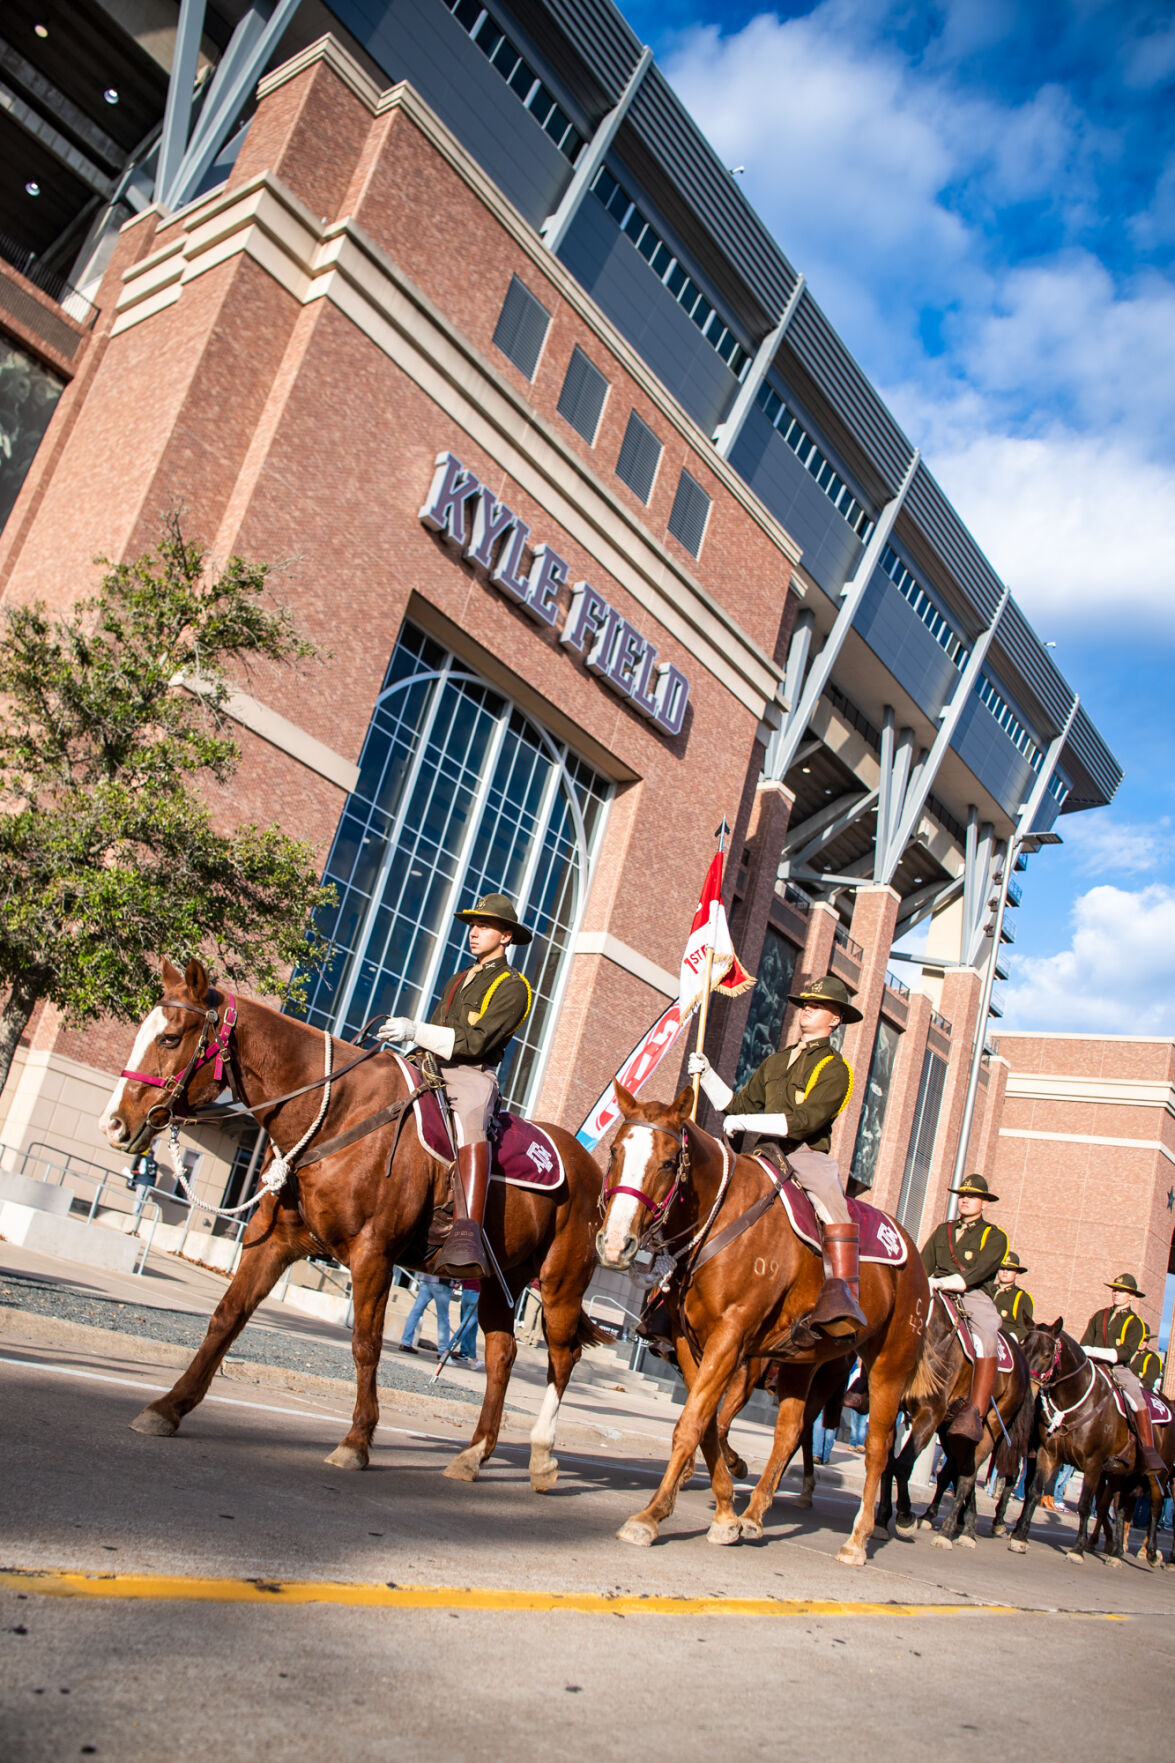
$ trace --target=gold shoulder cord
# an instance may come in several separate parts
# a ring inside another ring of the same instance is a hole
[[[509,978],[518,978],[524,986],[527,996],[526,1007],[518,1026],[529,1016],[533,1000],[533,990],[525,976],[511,968],[497,977],[491,984],[486,993],[479,1011],[469,1013],[471,1026],[483,1017],[497,989]]]
[[[812,1074],[804,1090],[804,1102],[808,1099],[821,1073],[827,1065],[831,1064],[838,1055],[830,1053],[820,1061]],[[849,1083],[844,1097],[834,1114],[834,1119],[844,1110],[852,1096],[854,1079],[852,1067],[847,1061],[843,1061],[849,1076]]]

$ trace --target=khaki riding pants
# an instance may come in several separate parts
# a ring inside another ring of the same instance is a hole
[[[976,1288],[960,1295],[962,1307],[973,1327],[977,1343],[977,1351],[981,1357],[995,1357],[997,1353],[997,1343],[1002,1324],[1001,1318],[994,1302],[982,1289]]]
[[[1145,1397],[1138,1377],[1128,1365],[1119,1364],[1112,1368],[1113,1374],[1123,1391],[1132,1410],[1136,1412],[1146,1411]]]
[[[818,1218],[822,1224],[851,1222],[845,1194],[840,1178],[838,1161],[827,1153],[815,1152],[805,1146],[786,1153],[787,1160],[799,1184],[811,1198]]]
[[[455,1120],[459,1148],[488,1138],[490,1125],[498,1104],[499,1090],[495,1068],[487,1065],[437,1061],[439,1072],[445,1085]]]

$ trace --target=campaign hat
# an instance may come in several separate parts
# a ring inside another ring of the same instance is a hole
[[[1109,1289],[1125,1291],[1138,1298],[1143,1298],[1146,1294],[1140,1290],[1137,1280],[1131,1273],[1123,1273],[1115,1278],[1113,1282],[1106,1282]]]
[[[851,1003],[849,989],[839,977],[829,974],[807,986],[799,992],[789,994],[789,1002],[799,1005],[811,1003],[835,1009],[846,1024],[862,1021],[862,1013]]]
[[[989,1191],[988,1183],[982,1175],[972,1174],[965,1177],[964,1182],[948,1191],[961,1196],[968,1196],[978,1197],[986,1202],[993,1203],[998,1201],[999,1196]]]
[[[510,931],[513,942],[519,945],[529,944],[533,939],[533,933],[519,921],[514,903],[504,894],[494,893],[483,896],[473,907],[460,909],[453,916],[467,923],[489,922]]]

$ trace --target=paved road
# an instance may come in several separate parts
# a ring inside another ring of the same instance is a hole
[[[0,1753],[11,1763],[92,1755],[122,1762],[198,1759],[480,1759],[777,1756],[796,1746],[854,1760],[898,1748],[909,1759],[987,1755],[1014,1731],[1017,1754],[1081,1763],[1128,1733],[1131,1751],[1165,1756],[1170,1745],[1175,1575],[1070,1563],[1045,1539],[1022,1561],[988,1538],[974,1554],[934,1550],[927,1536],[875,1545],[869,1567],[850,1571],[834,1561],[853,1503],[846,1492],[821,1492],[810,1514],[778,1500],[764,1544],[720,1550],[707,1545],[708,1493],[695,1482],[654,1550],[626,1549],[612,1534],[653,1483],[649,1459],[565,1452],[559,1488],[546,1498],[530,1493],[523,1447],[506,1448],[474,1487],[439,1476],[459,1437],[453,1426],[387,1411],[373,1469],[347,1476],[321,1462],[342,1431],[340,1402],[223,1383],[174,1440],[141,1439],[126,1423],[169,1374],[119,1357],[1,1341],[0,1565],[109,1575],[108,1596],[48,1596],[34,1583],[0,1582]],[[300,1604],[277,1591],[259,1608],[246,1580],[337,1583],[327,1602]],[[768,1615],[675,1613],[680,1599],[778,1600]],[[192,1602],[199,1579],[231,1579],[216,1601]],[[572,1595],[570,1609],[525,1608],[553,1592]]]

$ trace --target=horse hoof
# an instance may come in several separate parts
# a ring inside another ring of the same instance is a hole
[[[1065,1557],[1071,1562],[1075,1564],[1083,1564],[1085,1558],[1084,1551],[1072,1549],[1064,1551]]]
[[[966,1534],[962,1534],[956,1540],[957,1546],[968,1549],[973,1549],[977,1548],[977,1541],[975,1537]]]
[[[1028,1546],[1027,1542],[1019,1540],[1013,1537],[1008,1544],[1008,1551],[1023,1555],[1028,1552]]]
[[[933,1530],[934,1524],[932,1520],[926,1517],[917,1520],[917,1528],[920,1530]]]
[[[1005,1524],[993,1521],[991,1532],[992,1537],[1001,1537],[1007,1534],[1007,1528]]]
[[[557,1483],[559,1471],[559,1462],[553,1457],[549,1457],[544,1460],[537,1462],[532,1461],[529,1470],[529,1479],[533,1491],[540,1494],[549,1492]]]
[[[845,1543],[837,1553],[836,1560],[842,1564],[854,1566],[862,1566],[866,1564],[866,1552],[863,1546],[854,1544],[850,1541]]]
[[[164,1415],[152,1406],[147,1406],[130,1422],[130,1429],[144,1436],[166,1437],[173,1436],[178,1430],[179,1422]]]
[[[617,1539],[638,1547],[649,1547],[656,1540],[657,1532],[655,1525],[637,1519],[629,1519],[617,1533]]]
[[[896,1531],[905,1534],[910,1534],[917,1528],[912,1514],[898,1514],[894,1521]]]
[[[746,1461],[740,1457],[736,1456],[728,1464],[730,1474],[736,1480],[743,1480],[748,1477],[749,1471]]]
[[[761,1540],[764,1534],[763,1524],[759,1521],[743,1516],[739,1521],[740,1536],[745,1540],[754,1541]]]
[[[953,1540],[939,1533],[933,1540],[932,1546],[936,1548],[950,1550],[954,1548]]]
[[[341,1444],[325,1458],[325,1464],[345,1470],[363,1470],[368,1466],[369,1458],[366,1450],[358,1450],[345,1444]]]
[[[1105,1566],[1117,1569],[1122,1567],[1124,1563],[1120,1556],[1110,1555],[1105,1557]]]
[[[468,1483],[477,1482],[482,1460],[482,1444],[474,1444],[459,1453],[441,1472],[447,1478]]]
[[[793,1503],[796,1509],[803,1510],[810,1510],[813,1506],[813,1497],[809,1494],[800,1493],[794,1497]]]
[[[738,1519],[722,1523],[715,1521],[711,1523],[707,1532],[706,1542],[719,1546],[725,1546],[739,1542],[742,1532]]]
[[[889,1540],[890,1534],[887,1526],[875,1523],[872,1530],[871,1535],[874,1540],[885,1541]]]

